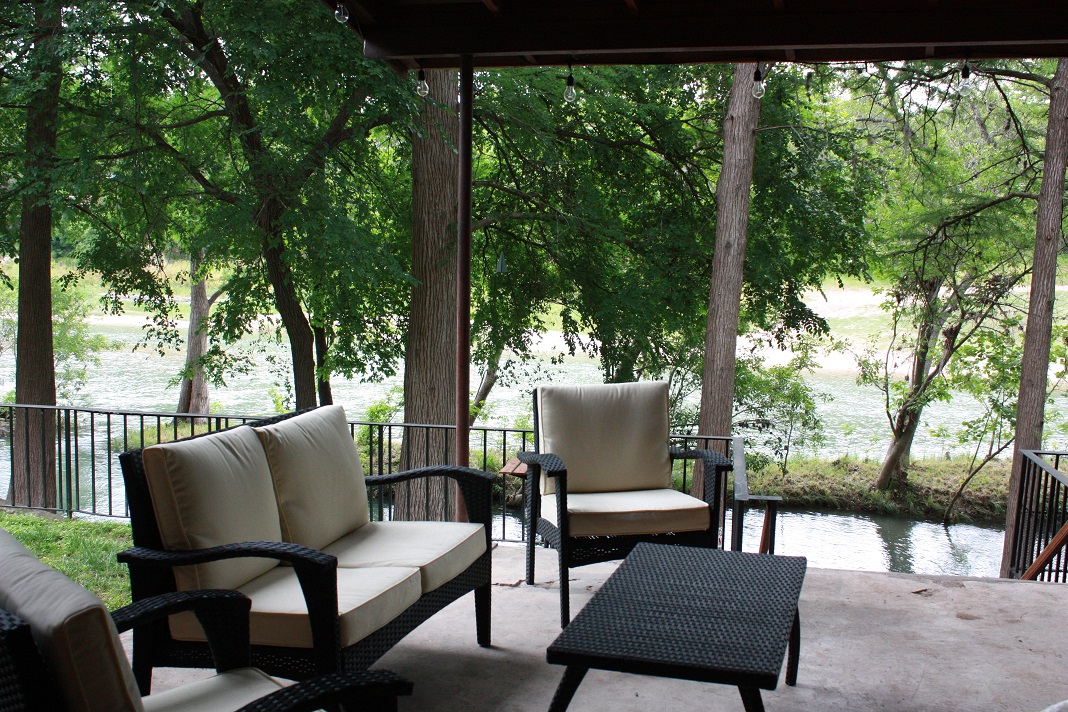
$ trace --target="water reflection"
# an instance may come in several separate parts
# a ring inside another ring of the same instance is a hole
[[[776,553],[806,556],[812,567],[911,573],[997,577],[999,572],[1004,531],[997,527],[956,524],[947,527],[941,524],[880,515],[832,513],[808,511],[780,511],[776,533]],[[751,510],[744,519],[746,548],[751,550],[759,538],[763,512]]]

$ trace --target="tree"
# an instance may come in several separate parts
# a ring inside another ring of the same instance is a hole
[[[861,356],[859,381],[881,389],[892,437],[875,486],[882,490],[905,486],[912,443],[927,404],[952,398],[945,372],[959,349],[1014,315],[1019,307],[1013,290],[1030,271],[1030,254],[1024,237],[1033,172],[1027,159],[1031,127],[1027,116],[1016,110],[1014,103],[1025,107],[1033,95],[1018,81],[1007,87],[997,85],[1000,69],[992,63],[984,66],[984,83],[997,91],[981,91],[972,99],[961,99],[944,81],[955,76],[956,66],[918,63],[896,66],[880,65],[870,75],[878,86],[872,94],[868,118],[884,117],[898,129],[899,164],[889,174],[901,187],[888,193],[879,217],[885,233],[878,269],[892,280],[884,307],[891,315],[890,342]]]
[[[458,81],[454,71],[428,71],[425,76],[431,90],[425,99],[416,133],[412,137],[411,183],[412,187],[411,302],[405,351],[404,392],[405,423],[448,424],[454,419],[456,398],[456,341],[457,277],[455,268],[457,171],[455,148],[459,139],[457,112]],[[446,483],[439,478],[401,489],[397,505],[406,517],[442,519],[444,514]],[[450,462],[448,433],[442,430],[438,438],[425,429],[411,429],[405,433],[402,469]],[[426,487],[441,491],[426,493]]]
[[[215,343],[233,343],[274,317],[290,341],[293,385],[299,409],[330,399],[330,374],[371,376],[392,374],[402,345],[403,327],[395,317],[407,304],[403,251],[409,231],[402,227],[390,153],[397,142],[387,129],[393,123],[403,132],[413,103],[409,89],[388,67],[362,59],[355,38],[317,6],[293,0],[262,3],[177,2],[164,5],[130,0],[118,31],[101,37],[99,83],[65,107],[106,130],[91,143],[99,183],[81,208],[95,229],[79,253],[83,267],[101,271],[109,285],[115,309],[124,295],[139,295],[155,313],[154,339],[167,344],[180,342],[170,287],[160,267],[167,247],[177,241],[188,254],[203,254],[203,269],[221,273],[227,297],[216,302],[207,322]],[[231,358],[213,346],[204,357],[204,368],[216,371],[210,360]]]
[[[56,160],[59,101],[63,77],[61,4],[56,2],[32,3],[32,37],[26,39],[23,98],[25,109],[25,139],[18,255],[19,259],[19,313],[16,362],[16,401],[21,404],[50,406],[56,403],[52,321],[51,280],[51,249],[53,233],[53,170]],[[18,410],[14,425],[13,438],[11,503],[55,509],[57,505],[54,447],[27,447],[28,443],[53,443],[55,439],[55,422],[49,410]]]
[[[1000,576],[1008,576],[1013,539],[1018,512],[1017,505],[1023,461],[1022,451],[1041,447],[1056,281],[1057,257],[1061,240],[1066,164],[1068,160],[1068,59],[1060,58],[1049,86],[1050,96],[1042,179],[1039,197],[1030,297],[1021,370],[1021,378],[1017,408],[1015,441],[1006,524],[1005,547]]]

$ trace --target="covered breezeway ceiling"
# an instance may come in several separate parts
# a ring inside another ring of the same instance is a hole
[[[321,0],[363,38],[366,57],[391,63],[398,70],[460,68],[460,141],[458,146],[457,265],[457,366],[454,462],[467,466],[469,458],[470,280],[473,75],[475,68],[554,65],[730,63],[735,62],[803,62],[1068,57],[1068,0],[352,0]]]
[[[574,64],[672,64],[753,61],[819,62],[860,60],[1051,57],[1068,55],[1068,2],[1062,0],[450,0],[341,0],[349,12],[348,24],[363,37],[366,57],[387,61],[399,69],[459,68],[462,55],[472,56],[474,67]],[[323,0],[334,9],[339,0]]]

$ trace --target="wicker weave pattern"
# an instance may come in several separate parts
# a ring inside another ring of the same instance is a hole
[[[447,477],[458,482],[467,509],[469,521],[485,524],[487,552],[452,581],[428,593],[396,619],[358,643],[343,650],[340,645],[340,628],[337,612],[336,558],[303,546],[279,542],[244,542],[196,552],[166,552],[163,547],[147,486],[141,450],[131,450],[120,455],[130,512],[135,547],[122,553],[122,560],[130,565],[132,596],[136,600],[177,590],[171,566],[239,556],[267,556],[293,564],[308,603],[314,649],[253,645],[252,664],[270,675],[300,680],[339,670],[359,670],[368,667],[408,633],[440,609],[470,591],[475,591],[476,635],[479,645],[489,646],[491,609],[490,551],[493,475],[464,467],[434,467],[365,478],[367,486],[388,486],[418,477]],[[174,640],[165,619],[134,630],[133,670],[143,694],[150,692],[152,667],[212,667],[212,658],[207,644]],[[292,413],[248,424],[254,426],[268,425],[298,415]]]
[[[748,709],[762,709],[758,689],[775,689],[788,645],[792,648],[787,684],[796,682],[796,656],[799,644],[798,603],[807,563],[804,558],[679,547],[666,547],[640,543],[547,650],[547,662],[570,666],[554,702],[554,709],[564,709],[587,668],[592,668],[737,685]]]
[[[561,627],[566,627],[570,620],[568,568],[624,558],[640,542],[697,547],[715,547],[719,542],[718,529],[720,519],[721,493],[728,473],[734,468],[732,462],[721,453],[705,449],[687,450],[671,448],[669,454],[671,461],[682,459],[697,459],[703,462],[706,474],[700,496],[709,506],[709,529],[705,531],[642,535],[578,537],[570,535],[568,516],[562,516],[558,524],[541,517],[540,477],[542,473],[555,479],[556,512],[567,513],[567,475],[565,463],[553,453],[519,452],[518,459],[529,467],[525,485],[527,521],[532,523],[527,552],[527,583],[533,585],[535,577],[535,561],[534,548],[537,538],[559,552],[559,565]],[[535,432],[538,432],[537,398],[535,398]]]

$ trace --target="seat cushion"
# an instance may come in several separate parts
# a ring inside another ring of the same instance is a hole
[[[440,522],[391,521],[368,523],[322,550],[337,557],[339,568],[355,568],[393,566],[414,567],[420,569],[422,593],[432,591],[462,573],[486,551],[486,536],[483,524]]]
[[[590,494],[568,494],[569,536],[595,536],[651,534],[708,530],[710,525],[710,512],[707,503],[683,493],[669,489]],[[556,497],[542,498],[542,518],[558,523]]]
[[[219,674],[208,678],[185,683],[178,687],[152,694],[143,700],[146,712],[233,712],[256,700],[282,688],[282,684],[257,669],[243,668]]]
[[[0,607],[23,618],[30,624],[34,638],[54,675],[69,712],[94,712],[99,710],[138,711],[143,709],[137,686],[111,617],[100,599],[63,575],[40,561],[9,533],[0,528]]]
[[[341,646],[346,647],[359,641],[394,619],[421,597],[420,571],[413,567],[338,569],[338,604],[341,629]],[[237,589],[251,598],[250,638],[252,644],[310,648],[312,640],[306,605],[295,571],[289,567],[278,567]],[[171,617],[171,635],[180,640],[205,640],[203,633],[193,614],[184,613]]]
[[[146,478],[164,547],[171,550],[189,550],[247,541],[282,541],[277,516],[265,516],[278,510],[266,456],[253,428],[243,426],[188,440],[147,447],[143,453]],[[205,588],[235,588],[275,567],[278,561],[266,558],[239,558],[174,569],[179,590]]]
[[[339,406],[325,406],[256,430],[265,450],[277,498],[281,529],[284,540],[320,549],[369,521],[368,499],[360,462],[348,426],[344,410]]]
[[[669,452],[668,386],[663,382],[631,383],[566,386],[539,386],[535,391],[539,452],[555,454],[561,458],[567,470],[568,493],[585,493],[657,489],[671,487],[671,464]],[[542,494],[554,492],[554,480],[542,476]]]

